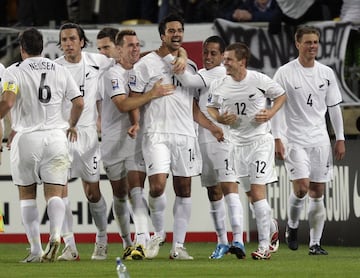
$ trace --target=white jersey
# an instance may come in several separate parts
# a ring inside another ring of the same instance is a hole
[[[104,76],[104,94],[103,99],[101,121],[101,125],[102,137],[107,137],[120,138],[120,135],[125,136],[127,135],[127,131],[131,124],[129,118],[129,114],[120,112],[112,100],[112,98],[118,95],[124,95],[128,96],[129,92],[128,82],[129,78],[129,71],[124,69],[120,64],[116,64],[108,70]]]
[[[255,115],[261,110],[266,108],[267,98],[274,99],[284,94],[284,90],[280,85],[264,74],[251,70],[247,70],[247,73],[244,79],[240,81],[236,81],[230,76],[226,76],[220,79],[214,80],[211,84],[209,92],[209,98],[208,107],[213,107],[218,108],[221,114],[226,112],[238,115],[238,119],[234,124],[230,126],[230,139],[233,144],[247,144],[270,132],[270,125],[269,121],[264,123],[257,123],[255,120]]]
[[[226,74],[226,70],[224,66],[218,66],[208,70],[204,68],[199,70],[198,72],[204,79],[206,81],[207,87],[199,89],[199,107],[202,113],[210,120],[215,124],[221,127],[224,131],[228,128],[215,121],[209,114],[207,110],[207,105],[209,98],[209,86],[213,80],[224,77]],[[198,126],[198,137],[199,143],[204,143],[217,142],[217,140],[208,129]]]
[[[64,99],[70,101],[75,98],[81,96],[79,89],[67,69],[46,58],[40,57],[32,57],[24,60],[23,62],[14,64],[5,70],[2,79],[3,91],[8,90],[17,93],[17,99],[15,104],[11,111],[12,129],[20,133],[25,133],[37,130],[65,129],[68,128],[68,119],[64,119],[62,115],[62,106]]]
[[[104,55],[95,53],[82,52],[81,54],[82,57],[79,63],[70,63],[66,61],[64,56],[59,57],[55,62],[65,66],[70,72],[83,95],[84,99],[84,108],[77,125],[79,127],[96,126],[97,116],[96,101],[100,99],[102,81],[101,80],[103,73],[113,64],[113,60],[108,58]],[[65,104],[63,109],[64,117],[69,119],[70,113],[69,105]]]
[[[334,106],[340,103],[342,99],[333,70],[329,67],[315,61],[314,67],[310,68],[303,67],[297,59],[280,67],[274,76],[274,80],[278,82],[285,90],[287,94],[287,100],[282,107],[279,115],[285,115],[285,119],[286,127],[285,136],[288,142],[308,147],[319,146],[330,143],[326,125],[325,114],[328,106]],[[274,126],[274,130],[277,134],[279,127]]]
[[[162,133],[179,134],[196,137],[193,121],[193,89],[182,87],[180,82],[176,79],[167,63],[159,56],[154,52],[152,52],[142,58],[135,64],[131,75],[129,84],[132,91],[140,93],[144,93],[150,90],[158,79],[163,78],[163,84],[175,84],[176,88],[171,95],[155,99],[144,106],[144,133]],[[188,69],[196,73],[196,65],[188,65]]]

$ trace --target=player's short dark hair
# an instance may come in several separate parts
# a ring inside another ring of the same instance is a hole
[[[131,29],[126,29],[119,31],[117,35],[116,34],[115,45],[119,45],[122,46],[124,42],[124,36],[135,36],[137,35],[135,31]]]
[[[219,49],[221,53],[224,53],[226,45],[225,41],[220,37],[215,35],[209,37],[203,42],[203,46],[204,46],[208,43],[218,43],[219,45]]]
[[[106,38],[108,37],[110,40],[111,41],[115,44],[115,42],[116,36],[119,31],[117,28],[109,27],[104,27],[99,31],[97,35],[97,39],[101,39]]]
[[[76,29],[80,39],[81,40],[79,41],[84,40],[84,44],[82,48],[84,48],[88,45],[89,41],[85,34],[84,29],[79,25],[78,24],[69,22],[70,23],[66,23],[61,26],[59,32],[59,41],[57,45],[61,46],[61,31],[68,29]]]
[[[246,66],[248,65],[251,55],[250,49],[249,48],[245,43],[239,42],[235,42],[237,43],[233,43],[226,47],[225,51],[235,51],[235,56],[238,61],[245,59],[246,61]]]
[[[43,37],[40,31],[33,27],[30,27],[19,33],[18,39],[21,47],[27,54],[36,56],[41,54],[43,50]]]
[[[160,36],[165,34],[166,26],[167,23],[170,22],[177,21],[181,23],[183,30],[184,28],[184,20],[180,15],[175,13],[171,13],[165,17],[159,22],[158,29]]]
[[[295,41],[299,43],[303,36],[303,35],[308,34],[315,34],[320,40],[320,31],[316,27],[310,26],[301,26],[299,27],[298,27],[295,33]]]

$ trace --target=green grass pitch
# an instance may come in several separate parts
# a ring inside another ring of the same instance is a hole
[[[132,278],[163,277],[173,278],[178,277],[271,277],[281,278],[308,277],[314,278],[323,277],[340,277],[344,278],[355,277],[360,277],[360,247],[344,247],[322,246],[329,252],[329,256],[309,256],[307,246],[301,244],[298,251],[290,251],[285,244],[281,244],[277,253],[273,254],[270,260],[264,261],[253,260],[250,255],[257,247],[257,243],[246,243],[247,256],[245,260],[239,260],[233,255],[226,255],[222,260],[211,260],[207,258],[215,247],[215,243],[186,243],[187,251],[194,257],[194,261],[177,261],[169,260],[168,256],[171,245],[167,242],[160,250],[158,257],[152,260],[134,261],[124,261]],[[63,278],[72,277],[116,277],[115,262],[116,257],[122,254],[120,243],[109,244],[108,253],[108,259],[104,261],[92,261],[90,257],[93,249],[93,244],[77,244],[81,260],[77,262],[64,262],[24,264],[17,262],[26,256],[28,244],[6,244],[2,243],[0,247],[0,277],[8,277],[12,278],[23,277],[39,278],[44,277],[59,277]]]

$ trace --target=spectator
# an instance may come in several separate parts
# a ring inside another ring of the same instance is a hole
[[[59,25],[64,21],[68,20],[67,4],[67,0],[56,0],[52,1],[38,0],[19,0],[17,12],[18,12],[18,25],[23,26],[39,26],[48,25],[50,20],[54,20],[57,25]]]
[[[360,4],[358,0],[342,0],[343,3],[341,7],[340,17],[341,21],[346,21],[354,23],[360,23]]]
[[[269,33],[279,33],[281,30],[281,26],[282,22],[295,27],[299,25],[308,21],[314,21],[323,20],[322,6],[320,2],[316,0],[304,0],[300,1],[296,0],[276,0],[277,3],[280,9],[278,11],[274,16],[269,26]]]
[[[270,22],[277,13],[279,13],[279,8],[275,0],[246,0],[246,2],[235,9],[232,15],[232,21],[245,21],[266,22]]]

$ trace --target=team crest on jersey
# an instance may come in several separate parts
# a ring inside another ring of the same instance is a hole
[[[210,103],[212,99],[212,94],[208,94],[208,103]]]
[[[119,89],[119,84],[118,79],[112,79],[111,81],[112,85],[112,89],[115,90],[115,89]]]
[[[132,85],[136,85],[136,76],[134,75],[130,75],[129,78],[129,84]]]

